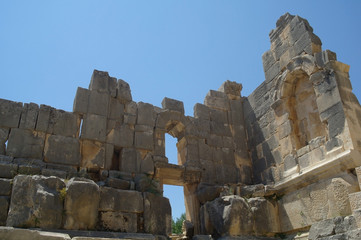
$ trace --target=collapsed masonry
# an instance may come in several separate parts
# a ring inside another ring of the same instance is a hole
[[[74,102],[73,112],[67,112],[44,105],[26,104],[0,100],[0,225],[12,227],[52,229],[115,231],[133,233],[148,233],[156,235],[169,235],[171,230],[171,208],[168,200],[162,196],[163,184],[184,186],[188,235],[211,235],[215,238],[240,235],[269,236],[299,232],[308,232],[311,226],[310,239],[342,234],[350,238],[361,235],[361,167],[361,108],[352,90],[348,74],[349,66],[337,61],[335,52],[321,50],[321,42],[305,19],[287,13],[278,20],[275,29],[270,32],[271,49],[262,56],[266,80],[248,97],[241,97],[242,84],[227,81],[216,91],[210,90],[202,104],[195,104],[193,117],[185,116],[182,102],[164,97],[162,109],[147,103],[133,101],[129,85],[122,80],[111,77],[106,72],[94,71],[88,89],[78,88]],[[178,139],[178,165],[169,164],[165,152],[165,133]],[[2,227],[0,234],[10,229]]]

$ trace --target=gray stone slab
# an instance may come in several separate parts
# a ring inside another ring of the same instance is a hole
[[[85,114],[88,112],[88,108],[90,92],[88,89],[83,89],[85,88],[78,87],[77,90],[76,95],[74,99],[73,107],[73,111],[74,113]]]
[[[169,235],[171,232],[171,207],[168,199],[151,193],[144,193],[144,228],[147,233],[157,234],[162,235]]]
[[[53,108],[49,106],[45,105],[40,105],[39,114],[38,112],[38,117],[36,125],[36,131],[47,132],[48,130],[50,118],[51,113]]]
[[[16,128],[19,126],[20,118],[22,112],[23,104],[19,102],[13,102],[8,100],[2,99],[0,99],[0,127]]]
[[[3,196],[10,196],[12,187],[12,180],[10,179],[0,178],[0,195]]]
[[[138,111],[137,124],[144,125],[155,126],[155,122],[157,114],[154,109],[153,105],[147,103],[139,102],[137,105]]]
[[[165,97],[162,101],[162,108],[165,109],[181,112],[183,115],[184,113],[184,106],[183,102],[178,100],[172,99]]]
[[[110,119],[114,119],[122,121],[123,120],[124,112],[124,104],[119,101],[118,99],[114,98],[110,98],[109,108],[108,117]]]
[[[149,150],[153,150],[154,146],[154,139],[153,132],[135,132],[135,147],[139,149]]]
[[[132,173],[135,173],[139,171],[140,165],[139,167],[140,163],[138,161],[137,151],[133,148],[123,148],[121,152],[121,157],[119,166],[121,171]]]
[[[67,177],[67,172],[65,171],[58,170],[46,168],[44,168],[41,170],[41,174],[44,176],[48,176],[48,177],[53,176],[60,177],[58,178],[66,179]]]
[[[70,112],[63,111],[63,110],[52,109],[51,108],[48,128],[46,132],[51,134],[64,136],[69,137],[76,137],[78,132],[78,124],[80,123],[79,119],[80,120],[78,115]]]
[[[21,116],[21,118],[19,128],[31,130],[33,130],[35,129],[39,111],[39,107],[37,104],[33,103],[25,103],[23,109]]]
[[[45,138],[45,134],[40,132],[35,132],[28,130],[19,129],[13,128],[15,129],[11,129],[8,142],[6,151],[9,156],[16,157],[25,158],[42,159],[43,155],[44,142]]]
[[[18,169],[18,165],[16,164],[0,162],[0,177],[3,178],[13,178],[17,173]]]
[[[144,211],[143,198],[142,194],[137,191],[123,190],[106,187],[100,187],[100,196],[99,211],[117,211],[133,213],[141,213]]]
[[[90,91],[88,107],[88,113],[95,114],[103,116],[107,116],[108,114],[109,103],[110,99],[110,95],[107,93],[100,92],[96,91]]]
[[[123,80],[122,79],[118,79],[117,86],[117,97],[121,102],[126,103],[131,102],[132,100],[131,90],[129,84]]]
[[[210,110],[206,105],[198,103],[197,102],[194,106],[193,111],[194,109],[194,117],[196,118],[200,118],[208,120],[210,119],[210,115],[209,114]]]
[[[5,226],[8,214],[9,204],[9,197],[4,196],[0,196],[0,226]],[[0,239],[1,237],[1,228],[0,230]]]
[[[80,163],[80,145],[79,140],[75,138],[67,137],[56,135],[51,135],[47,137],[45,145],[44,154],[45,162],[52,163],[70,165],[78,166]]]
[[[95,140],[102,142],[106,141],[106,130],[107,120],[105,116],[98,115],[92,114],[87,114],[84,119],[82,127],[81,136],[82,139]]]
[[[7,128],[0,128],[0,155],[4,155],[5,153],[5,148],[6,148],[5,144],[8,139],[9,133],[9,129]]]

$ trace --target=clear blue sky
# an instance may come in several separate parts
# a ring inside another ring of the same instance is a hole
[[[275,26],[277,19],[287,11],[308,19],[315,32],[322,40],[324,49],[329,49],[336,52],[340,61],[351,65],[350,74],[355,93],[361,100],[361,68],[360,64],[361,48],[360,44],[361,34],[361,1],[253,1],[214,1],[210,0],[186,1],[165,0],[161,1],[93,1],[89,0],[65,1],[34,1],[1,0],[0,5],[0,77],[1,89],[0,98],[23,102],[33,102],[71,111],[77,86],[87,88],[93,69],[108,71],[111,76],[124,79],[130,84],[134,100],[148,102],[159,107],[164,96],[184,101],[186,114],[192,116],[194,103],[201,103],[209,89],[216,89],[227,79],[243,83],[242,96],[248,96],[264,79],[261,56],[270,46],[268,34]],[[166,188],[166,194],[171,200],[175,218],[185,211],[182,196],[182,187],[176,190]],[[167,144],[167,154],[170,159],[176,159],[174,141]]]

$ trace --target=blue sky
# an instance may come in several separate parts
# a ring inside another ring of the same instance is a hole
[[[216,89],[226,80],[236,81],[243,84],[242,96],[248,96],[264,79],[261,55],[270,47],[268,35],[279,17],[287,12],[308,19],[315,32],[322,40],[324,49],[329,49],[336,52],[339,61],[351,65],[350,75],[356,97],[361,97],[360,41],[361,37],[361,1],[308,1],[226,1],[203,0],[193,1],[167,0],[161,1],[94,1],[90,0],[64,1],[33,1],[1,0],[0,5],[0,98],[23,102],[33,102],[71,111],[77,86],[87,88],[93,69],[108,71],[111,76],[124,79],[130,84],[134,101],[145,101],[159,107],[164,96],[184,101],[186,114],[193,115],[193,107],[196,102],[202,103],[207,92],[211,89]],[[184,210],[181,187],[176,189],[166,189],[166,194],[171,200],[175,217],[179,217]],[[175,140],[167,143],[167,156],[175,163]]]

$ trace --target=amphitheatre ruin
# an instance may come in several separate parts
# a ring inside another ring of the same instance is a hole
[[[218,90],[209,90],[202,104],[194,104],[194,116],[185,116],[183,102],[165,97],[160,108],[144,102],[133,102],[130,84],[103,71],[94,70],[88,89],[78,87],[72,112],[61,111],[50,106],[16,102],[0,99],[0,239],[28,239],[32,240],[55,239],[91,240],[120,239],[163,240],[172,238],[200,240],[221,239],[299,239],[361,239],[361,106],[352,91],[348,65],[337,61],[336,53],[321,48],[321,40],[316,36],[307,20],[287,13],[279,18],[274,29],[269,34],[271,46],[262,56],[265,81],[248,96],[241,96],[242,84],[226,80]],[[186,211],[183,236],[171,236],[171,207],[168,199],[163,196],[163,184],[183,186]],[[178,165],[169,163],[165,153],[165,134],[177,138]]]

